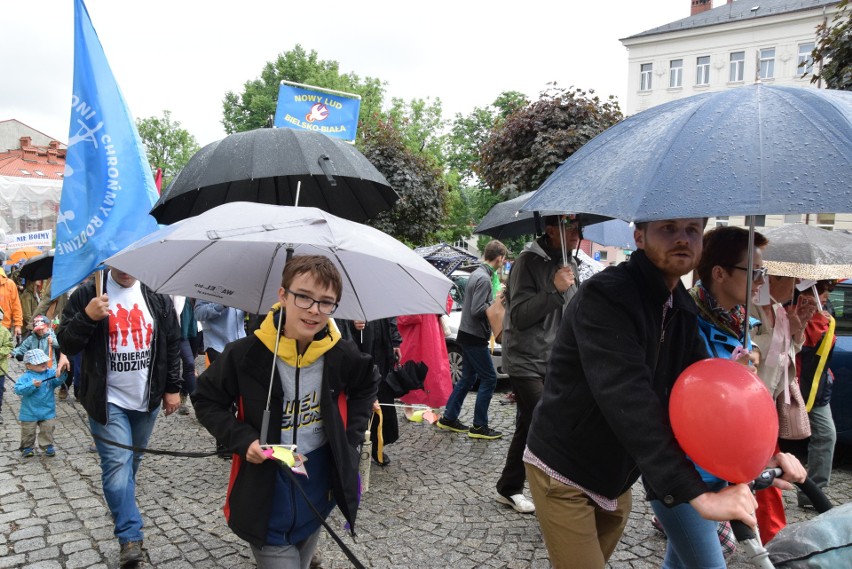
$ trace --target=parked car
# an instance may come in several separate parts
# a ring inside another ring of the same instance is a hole
[[[840,282],[830,294],[830,301],[835,311],[836,325],[835,333],[837,338],[831,364],[831,369],[835,377],[832,391],[831,408],[837,433],[838,442],[852,447],[852,279]]]
[[[451,334],[445,338],[449,357],[452,382],[454,386],[461,377],[463,358],[463,353],[460,345],[456,342],[456,338],[460,322],[466,284],[471,272],[477,266],[473,266],[467,270],[463,268],[453,272],[450,277],[454,284],[450,292],[453,302],[451,310],[448,316],[448,323]],[[495,344],[492,354],[492,359],[499,380],[509,378],[502,370],[502,349],[500,344]]]

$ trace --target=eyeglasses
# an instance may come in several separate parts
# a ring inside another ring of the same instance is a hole
[[[752,268],[752,278],[753,282],[761,281],[766,279],[768,271],[767,267],[761,267],[757,268]],[[739,270],[748,271],[748,267],[743,267],[731,265],[726,265],[726,267]]]
[[[288,289],[284,291],[294,296],[294,303],[297,307],[308,310],[316,303],[320,312],[326,315],[332,315],[336,310],[338,306],[338,303],[327,301],[322,301],[316,300],[306,295],[294,292]]]

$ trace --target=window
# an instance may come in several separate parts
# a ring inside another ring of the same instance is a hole
[[[813,70],[813,60],[811,56],[814,48],[814,43],[806,43],[804,44],[799,44],[799,48],[797,66],[797,75],[802,76],[806,74],[811,74]]]
[[[827,214],[816,214],[816,225],[824,229],[833,230],[835,223],[835,213],[829,213]]]
[[[608,259],[608,251],[602,250],[596,252],[600,255],[598,260],[601,261],[606,262]]]
[[[31,174],[28,170],[24,169],[19,169],[19,171],[23,173],[25,175],[31,175]]]
[[[730,53],[730,65],[729,82],[742,82],[744,79],[744,69],[745,51],[740,51]]]
[[[683,59],[679,59],[675,60],[670,60],[670,82],[669,87],[672,88],[682,87],[682,83]]]
[[[696,78],[696,85],[709,85],[710,79],[709,75],[710,71],[710,56],[697,57]]]
[[[759,79],[770,79],[774,78],[774,70],[775,48],[760,49],[759,70]]]
[[[838,336],[848,336],[852,335],[852,287],[840,283],[834,290],[829,293],[829,299],[835,311],[836,325],[836,332]]]
[[[651,62],[646,64],[641,64],[640,69],[640,91],[647,91],[651,90],[652,84],[652,66]]]
[[[766,215],[755,215],[754,218],[754,223],[756,227],[765,227],[766,225]],[[746,220],[748,219],[747,217]]]
[[[39,176],[44,177],[45,175],[42,171],[38,170],[35,170],[35,173]]]
[[[715,227],[727,227],[729,224],[729,216],[717,216],[715,220]]]
[[[801,221],[801,214],[788,214],[784,215],[784,224],[800,223]]]

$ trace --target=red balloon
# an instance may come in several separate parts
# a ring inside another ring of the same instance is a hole
[[[716,358],[702,360],[687,367],[680,375],[672,389],[669,406],[671,425],[678,443],[692,461],[715,476],[733,483],[744,483],[755,479],[767,465],[774,452],[778,437],[778,417],[772,396],[758,377],[745,366],[731,360]]]

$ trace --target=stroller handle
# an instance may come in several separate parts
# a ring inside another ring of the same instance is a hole
[[[830,510],[833,506],[820,488],[816,485],[812,479],[808,478],[802,483],[794,483],[810,500],[815,509],[819,514]],[[737,541],[741,542],[751,539],[756,539],[755,533],[749,526],[738,520],[731,520],[731,526]],[[783,474],[779,468],[765,470],[753,483],[753,487],[762,489],[768,487],[774,478]]]

